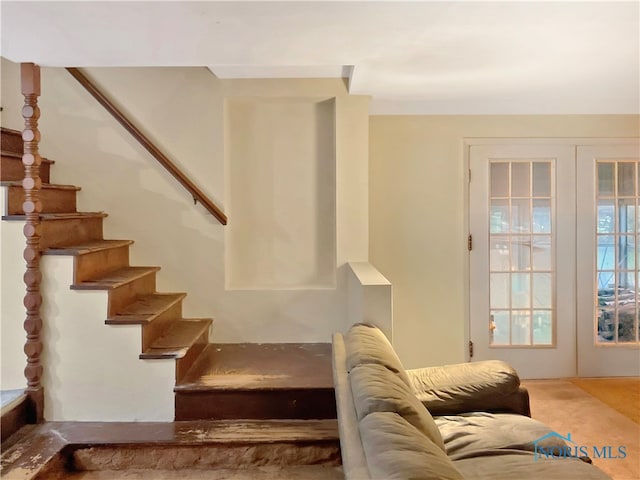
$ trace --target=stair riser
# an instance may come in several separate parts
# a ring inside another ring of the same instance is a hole
[[[2,155],[0,162],[0,181],[23,181],[25,174],[24,166],[21,159]],[[50,163],[43,162],[40,166],[40,177],[43,183],[50,183]]]
[[[176,361],[176,383],[181,381],[207,345],[209,340],[209,330],[208,330],[202,334],[196,342],[189,350],[187,354],[183,358]]]
[[[176,393],[175,421],[200,419],[205,420],[266,419],[328,419],[337,417],[335,405],[335,394],[333,389],[305,389],[303,390],[247,390],[243,391],[233,390],[215,390],[204,392]]]
[[[150,471],[167,470],[174,472],[183,469],[202,471],[224,469],[246,469],[241,478],[251,478],[251,473],[259,473],[259,469],[252,472],[251,467],[279,466],[278,467],[309,465],[337,466],[341,464],[340,447],[339,441],[284,442],[276,441],[265,443],[258,443],[246,438],[243,442],[225,443],[209,443],[202,445],[168,445],[151,443],[143,445],[98,445],[76,450],[66,461],[66,466],[72,466],[72,471],[101,472],[107,464],[111,470],[122,472],[134,470]],[[65,470],[59,470],[64,476],[57,477],[52,474],[52,478],[68,478],[64,474]],[[293,478],[287,474],[286,478]]]
[[[112,317],[126,306],[134,301],[136,297],[149,294],[154,293],[156,289],[156,279],[155,272],[146,275],[110,291],[109,296],[108,317]]]
[[[22,154],[24,149],[23,145],[23,141],[20,133],[16,133],[3,130],[0,136],[0,141],[1,149],[4,151],[20,154]]]
[[[42,213],[71,213],[76,212],[76,190],[62,189],[46,188],[40,190],[40,197],[43,208]],[[22,206],[25,198],[24,189],[20,187],[13,186],[8,188],[8,215],[19,215],[23,214]]]
[[[157,339],[161,336],[171,322],[182,318],[182,300],[163,312],[151,322],[143,326],[142,337],[142,351],[145,351]]]
[[[93,240],[102,239],[103,231],[103,217],[90,218],[74,218],[66,219],[46,220],[41,223],[41,246],[43,250],[49,248],[77,244]]]
[[[74,283],[79,283],[100,276],[100,275],[117,269],[123,267],[129,266],[129,246],[125,245],[116,248],[112,248],[80,255],[75,258],[75,274]]]

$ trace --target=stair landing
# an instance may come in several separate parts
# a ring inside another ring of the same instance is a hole
[[[342,478],[338,426],[336,420],[299,421],[291,420],[272,421],[151,423],[145,422],[48,422],[20,431],[21,437],[16,443],[2,452],[0,466],[0,476],[7,479],[34,480],[42,479],[109,480],[130,478],[155,480],[164,479],[235,480],[246,479],[335,479]]]
[[[331,343],[282,343],[278,344],[208,344],[187,375],[175,386],[176,402],[176,420],[217,419],[321,419],[336,418],[336,412],[331,363]]]

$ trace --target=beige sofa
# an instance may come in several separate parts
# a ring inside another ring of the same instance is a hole
[[[391,345],[380,330],[370,325],[356,324],[344,335],[336,333],[333,338],[333,368],[344,473],[347,479],[471,479],[486,480],[515,479],[602,480],[610,478],[591,464],[576,458],[557,458],[542,455],[535,448],[558,452],[567,447],[562,439],[553,434],[541,439],[551,432],[550,428],[529,417],[528,393],[520,387],[517,373],[504,362],[494,361],[405,370]]]

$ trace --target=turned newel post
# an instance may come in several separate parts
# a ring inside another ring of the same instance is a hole
[[[22,114],[25,122],[22,137],[24,142],[23,161],[25,172],[23,183],[25,198],[23,205],[26,221],[23,231],[26,239],[24,258],[26,262],[26,272],[24,276],[26,291],[24,302],[26,309],[26,319],[23,325],[27,335],[24,351],[27,357],[27,365],[24,372],[27,382],[26,392],[30,402],[30,421],[37,422],[43,420],[43,389],[41,383],[43,368],[41,362],[41,355],[43,348],[41,333],[43,323],[39,313],[42,300],[40,285],[42,277],[40,270],[40,213],[42,209],[40,198],[41,181],[39,171],[41,160],[38,148],[40,137],[38,126],[40,112],[37,102],[40,92],[40,67],[31,63],[22,63],[21,68],[21,84],[24,103]]]

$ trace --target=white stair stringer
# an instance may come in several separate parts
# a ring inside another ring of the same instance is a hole
[[[45,394],[45,419],[49,421],[172,421],[174,416],[175,360],[140,360],[142,331],[139,325],[113,326],[106,325],[108,295],[107,291],[78,291],[69,289],[73,279],[74,260],[72,256],[56,255],[41,258],[43,304],[41,308],[44,349],[42,360],[44,371],[42,381]],[[22,350],[26,337],[22,324],[25,317],[25,310],[22,304],[25,289],[22,277],[26,266],[21,254],[24,248],[23,222],[1,222],[0,238],[2,258],[0,265],[2,292],[0,305],[2,334],[2,388],[22,388],[25,384],[24,377],[19,377],[26,364],[26,357]]]
[[[26,339],[26,334],[23,327],[26,311],[23,302],[26,289],[23,279],[26,264],[22,254],[26,243],[22,230],[25,222],[12,222],[0,221],[0,363],[1,367],[0,386],[2,390],[24,389],[27,383],[23,372],[26,365],[26,356],[23,350]],[[6,210],[6,187],[0,187],[0,214],[4,214]]]

